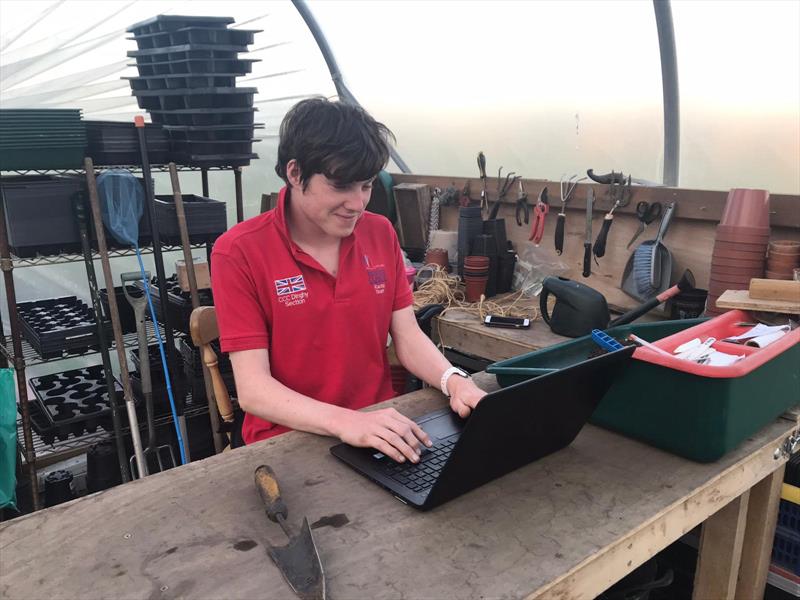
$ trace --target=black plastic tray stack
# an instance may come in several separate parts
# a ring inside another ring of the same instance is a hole
[[[189,321],[192,310],[191,294],[182,290],[178,284],[176,274],[166,279],[167,295],[167,315],[171,326],[189,335]],[[161,298],[159,293],[157,277],[153,277],[151,281],[150,292],[156,316],[160,319],[161,311]],[[200,306],[213,306],[213,297],[210,289],[198,290]],[[136,282],[136,286],[143,287],[141,282]]]
[[[0,109],[0,171],[23,170],[52,170],[81,168],[86,151],[86,134],[79,109]]]
[[[206,402],[206,392],[203,374],[202,355],[201,349],[193,345],[186,339],[181,339],[179,345],[180,352],[183,359],[186,382],[192,395],[192,403],[197,404],[202,404]],[[219,370],[230,397],[236,397],[235,385],[232,366],[228,354],[222,353],[218,341],[213,341],[211,346],[217,357]]]
[[[134,60],[140,76],[127,78],[140,107],[149,111],[153,123],[162,125],[170,140],[170,159],[180,165],[206,167],[235,167],[247,165],[258,156],[253,152],[254,130],[264,125],[254,123],[254,98],[257,88],[237,87],[235,78],[250,73],[254,60],[240,58],[260,30],[228,29],[235,19],[227,17],[159,15],[128,28],[137,44],[137,50],[127,52]]]
[[[74,296],[56,298],[17,303],[17,308],[23,336],[31,345],[41,358],[48,360],[62,357],[64,353],[71,354],[80,354],[97,347],[97,320],[94,310],[81,300]],[[107,335],[111,335],[110,321],[105,321],[104,325]]]
[[[29,408],[36,406],[33,422],[34,427],[47,443],[51,443],[57,437],[64,441],[69,435],[80,436],[85,430],[92,434],[99,426],[107,431],[112,431],[109,400],[104,370],[102,364],[29,379],[30,384],[37,400],[29,402]],[[120,395],[123,389],[115,379],[115,388]]]
[[[141,164],[141,155],[137,131],[133,122],[98,121],[88,120],[85,123],[88,144],[87,153],[93,160],[94,166],[136,166]],[[147,142],[148,156],[150,164],[166,164],[169,160],[169,137],[159,124],[145,124],[145,135]]]

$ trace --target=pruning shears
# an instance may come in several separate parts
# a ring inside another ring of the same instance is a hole
[[[534,218],[529,239],[531,241],[538,247],[543,235],[546,215],[549,211],[548,189],[545,186],[540,193],[536,204],[534,207]]]

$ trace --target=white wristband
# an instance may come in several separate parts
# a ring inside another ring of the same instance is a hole
[[[450,394],[447,388],[447,381],[451,375],[457,374],[458,375],[465,378],[469,378],[469,375],[464,371],[456,367],[450,367],[445,370],[441,378],[440,383],[440,388],[442,392],[445,396],[449,398]]]

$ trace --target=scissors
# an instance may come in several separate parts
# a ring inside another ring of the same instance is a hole
[[[528,204],[528,197],[523,185],[522,180],[519,180],[518,185],[518,193],[516,203],[516,208],[515,215],[518,226],[529,223],[530,213],[530,208]]]
[[[663,208],[662,204],[658,202],[649,203],[645,201],[641,201],[637,203],[636,210],[637,217],[639,221],[639,225],[636,232],[627,245],[626,248],[630,248],[637,238],[646,230],[647,226],[655,220],[661,215]]]
[[[544,229],[545,219],[549,209],[548,191],[546,187],[542,189],[539,195],[537,203],[534,207],[534,218],[529,239],[531,241],[532,241],[538,246],[542,238]]]

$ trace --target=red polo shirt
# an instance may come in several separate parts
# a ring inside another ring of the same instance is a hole
[[[392,313],[412,304],[412,293],[406,278],[402,254],[392,224],[383,216],[365,212],[359,220],[352,234],[341,241],[338,276],[334,277],[290,239],[285,217],[288,193],[284,187],[275,209],[234,226],[215,242],[212,255],[212,284],[222,351],[227,352],[268,348],[272,376],[291,389],[317,400],[356,410],[393,397],[386,345]],[[244,421],[243,436],[247,444],[285,432],[289,429],[247,414]]]

